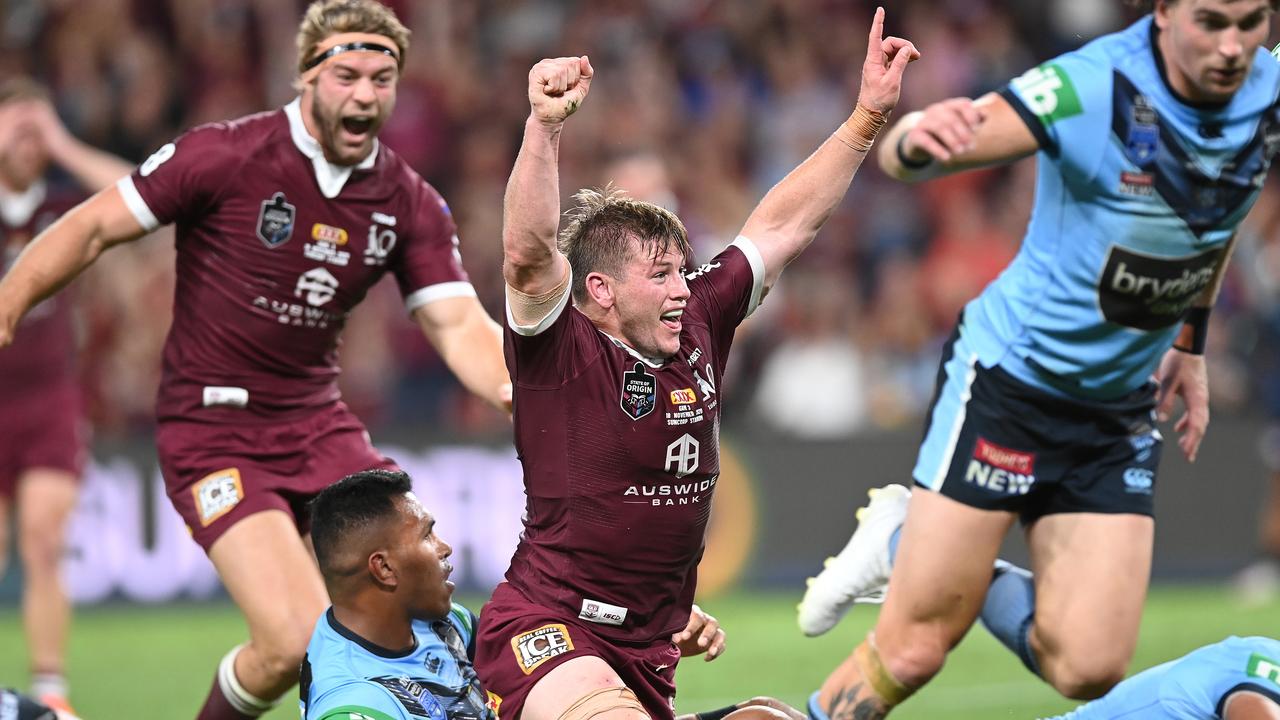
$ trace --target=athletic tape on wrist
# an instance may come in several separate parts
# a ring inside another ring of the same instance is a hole
[[[869,109],[859,103],[850,117],[835,131],[834,136],[851,149],[860,152],[865,152],[870,149],[880,129],[885,125],[887,118],[885,114]]]
[[[1206,349],[1210,307],[1191,307],[1173,344],[1174,349],[1190,354],[1203,355]]]

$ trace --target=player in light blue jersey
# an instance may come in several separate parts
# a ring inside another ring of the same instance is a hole
[[[1153,538],[1152,499],[1162,439],[1156,425],[1181,397],[1187,411],[1174,426],[1182,452],[1193,461],[1209,420],[1203,332],[1239,224],[1255,200],[1280,140],[1280,66],[1263,48],[1277,3],[1266,0],[1155,0],[1153,11],[1130,27],[1034,68],[1001,90],[977,99],[949,99],[902,118],[886,137],[878,159],[888,174],[911,182],[1038,154],[1036,203],[1021,249],[1011,265],[966,308],[946,349],[914,474],[916,492],[894,485],[874,497],[850,543],[811,584],[800,609],[800,625],[808,635],[826,631],[856,601],[888,589],[875,630],[822,685],[817,709],[833,716],[882,717],[928,681],[981,613],[984,623],[1033,670],[1069,698],[1099,698],[1122,678],[1133,652],[1149,574]],[[1035,575],[1006,565],[991,570],[1001,543],[1016,519],[1024,525]]]
[[[1053,720],[1280,720],[1280,642],[1268,637],[1234,637],[1200,648],[1176,660],[1148,669],[1120,683],[1106,695]]]
[[[495,717],[473,669],[475,615],[451,601],[453,586],[449,581],[451,547],[434,532],[435,520],[412,495],[410,478],[402,472],[372,470],[354,474],[325,489],[312,501],[312,537],[319,566],[333,604],[318,621],[304,660],[299,686],[303,720],[491,720]]]
[[[302,720],[497,720],[501,712],[501,698],[484,690],[473,667],[476,617],[471,611],[451,601],[451,547],[434,532],[435,520],[412,493],[410,477],[400,471],[368,470],[345,478],[320,492],[311,503],[312,538],[317,560],[333,605],[318,620],[301,668],[300,701]],[[714,658],[724,651],[726,637],[717,620],[694,604],[687,626],[670,639],[683,656],[703,654]],[[773,698],[756,697],[719,710],[682,716],[680,720],[803,720],[803,715]],[[588,703],[567,712],[564,720],[587,720],[601,709]]]

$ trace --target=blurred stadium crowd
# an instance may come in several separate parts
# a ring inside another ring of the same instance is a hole
[[[490,313],[501,314],[500,232],[502,195],[527,111],[524,73],[543,55],[590,54],[598,73],[594,100],[561,152],[565,188],[613,184],[678,210],[703,258],[732,238],[756,200],[844,119],[852,105],[873,2],[839,0],[387,0],[415,32],[396,111],[381,137],[447,197],[459,225],[465,264]],[[735,402],[753,411],[729,416],[806,438],[832,438],[915,424],[932,391],[939,349],[963,304],[999,272],[1017,248],[1029,211],[1035,166],[1028,160],[999,172],[971,173],[910,188],[891,181],[868,163],[836,216],[743,331],[730,370]],[[0,12],[0,77],[26,73],[49,85],[60,115],[74,135],[135,162],[191,126],[282,105],[293,97],[294,30],[304,2],[284,0],[6,0]],[[925,55],[900,104],[903,112],[946,97],[990,91],[1035,63],[1123,25],[1130,17],[1120,0],[895,0],[889,30],[912,39]],[[111,252],[78,283],[86,394],[99,438],[149,429],[172,288],[172,235],[163,234]],[[350,319],[342,352],[345,398],[375,433],[391,424],[436,425],[461,433],[500,431],[507,422],[463,392],[405,317],[392,283],[381,285]],[[1271,181],[1257,205],[1213,320],[1210,368],[1215,412],[1280,412],[1280,185]]]

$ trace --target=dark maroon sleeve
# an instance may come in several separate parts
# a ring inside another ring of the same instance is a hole
[[[600,333],[587,317],[572,306],[571,291],[567,290],[563,302],[537,326],[516,326],[508,308],[506,315],[505,346],[508,370],[514,383],[522,387],[547,389],[560,387],[564,381],[576,376],[601,350]]]
[[[383,227],[375,224],[375,233],[403,232],[402,249],[392,264],[392,270],[410,311],[433,301],[450,297],[474,296],[475,292],[463,267],[456,227],[447,203],[432,187],[414,173],[406,172],[413,189],[409,220],[404,228]]]
[[[194,129],[157,150],[130,175],[120,180],[117,185],[135,218],[149,231],[179,219],[203,213],[212,206],[228,182],[234,179],[245,158],[243,147],[237,153],[236,142],[229,127],[224,124],[211,124]]]
[[[764,272],[763,261],[753,243],[745,237],[739,237],[714,258],[689,272],[686,276],[689,284],[691,299],[685,313],[686,322],[703,324],[709,328],[723,351],[727,348],[737,327],[760,304],[763,285]]]

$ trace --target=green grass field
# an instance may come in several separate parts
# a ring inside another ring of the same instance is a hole
[[[84,609],[76,616],[69,661],[75,704],[86,720],[179,720],[192,717],[207,690],[217,661],[230,645],[244,637],[243,622],[230,604],[191,604],[157,607],[122,606]],[[729,633],[729,652],[713,663],[691,660],[680,665],[678,708],[682,711],[716,708],[753,694],[772,694],[798,706],[864,633],[875,616],[875,609],[860,605],[838,630],[818,639],[805,639],[795,628],[793,607],[799,595],[740,593],[706,601],[705,607],[720,618]],[[944,718],[948,719],[1035,718],[1073,707],[1031,677],[1011,655],[978,628],[964,641],[940,676],[927,688],[901,708],[894,718]],[[1280,604],[1247,608],[1239,606],[1225,590],[1208,587],[1165,587],[1152,590],[1133,669],[1145,668],[1231,634],[1276,634]],[[26,672],[18,613],[11,607],[0,610],[0,684],[25,686]],[[276,720],[297,717],[295,694],[267,717]]]

